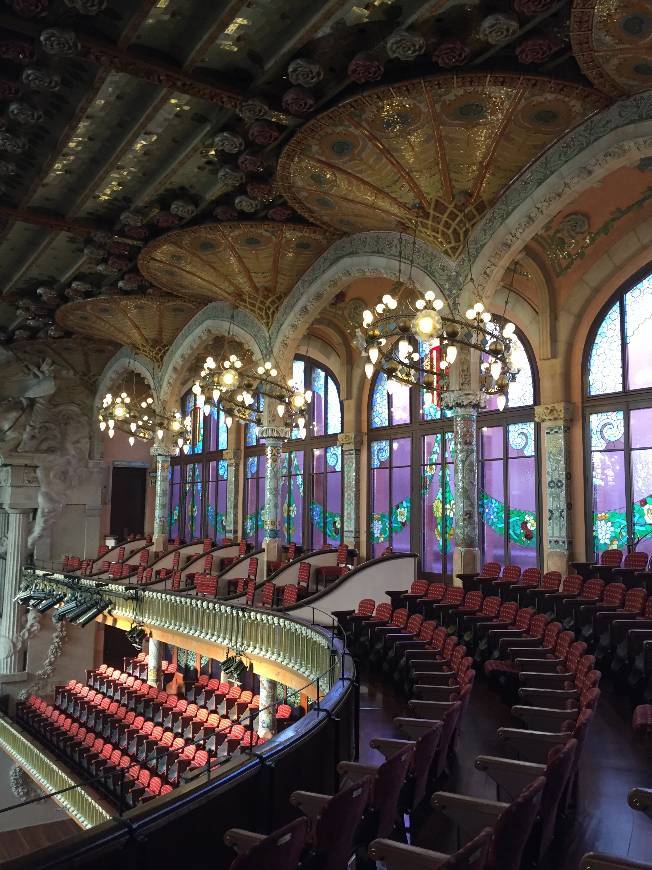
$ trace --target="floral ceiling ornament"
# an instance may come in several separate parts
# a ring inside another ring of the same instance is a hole
[[[531,17],[545,12],[553,6],[556,0],[514,0],[514,9],[519,13]]]
[[[352,59],[347,68],[347,75],[354,81],[359,84],[377,81],[381,78],[384,72],[384,66],[381,60],[375,55],[365,52],[361,52]]]
[[[134,211],[126,210],[121,213],[119,219],[122,224],[128,227],[141,227],[145,222],[142,214]]]
[[[167,211],[161,211],[155,216],[154,221],[156,226],[162,229],[170,229],[178,226],[181,221],[179,216]]]
[[[24,126],[33,126],[43,121],[43,113],[40,109],[22,101],[13,101],[8,107],[7,114],[10,119]]]
[[[303,58],[299,58],[292,61],[288,67],[288,79],[294,85],[311,88],[317,85],[323,78],[324,73],[322,67],[317,62]]]
[[[10,4],[13,11],[20,16],[28,18],[39,17],[47,14],[49,4],[48,0],[10,0]]]
[[[239,169],[245,172],[259,172],[263,171],[265,164],[263,158],[259,155],[252,152],[247,152],[240,155],[237,161]]]
[[[35,56],[35,51],[34,46],[30,42],[18,40],[8,40],[4,41],[0,41],[0,59],[12,61],[18,63],[27,63],[33,60]]]
[[[122,290],[131,291],[138,289],[142,282],[142,278],[139,273],[130,272],[123,275],[122,279],[118,283],[118,288]]]
[[[251,99],[241,103],[237,110],[237,114],[248,124],[252,123],[257,120],[263,118],[268,113],[269,108],[266,103],[258,99]]]
[[[222,131],[213,137],[213,147],[219,151],[231,154],[236,154],[243,150],[245,146],[244,139],[238,134],[233,133],[229,131]]]
[[[237,170],[230,166],[222,166],[217,173],[217,182],[227,191],[233,190],[245,181],[245,174],[241,170]]]
[[[255,200],[266,202],[270,202],[273,197],[274,189],[272,184],[267,181],[252,181],[247,184],[246,188],[248,196]]]
[[[16,164],[12,162],[8,161],[0,160],[0,176],[11,176],[16,174],[17,170]]]
[[[97,245],[93,244],[88,244],[84,246],[83,253],[86,258],[91,259],[101,259],[104,255],[106,249]]]
[[[80,44],[73,30],[58,28],[48,28],[41,33],[40,38],[40,42],[43,49],[46,53],[54,56],[65,57],[73,56],[79,53],[80,49]]]
[[[7,99],[13,99],[19,96],[21,92],[20,86],[15,82],[4,79],[0,81],[0,99],[4,100]]]
[[[426,46],[426,40],[417,32],[402,29],[398,29],[389,36],[386,41],[386,48],[389,58],[405,61],[409,61],[414,59],[425,52]]]
[[[219,205],[214,209],[213,214],[214,217],[221,221],[234,221],[238,219],[238,213],[236,209],[231,206],[225,205]]]
[[[146,239],[149,235],[149,231],[146,226],[138,225],[127,225],[124,230],[124,235],[132,239],[140,241]]]
[[[22,82],[28,87],[34,90],[40,91],[55,92],[59,90],[61,86],[61,76],[56,73],[52,73],[33,67],[28,67],[23,72],[21,78]]]
[[[45,305],[55,307],[60,301],[58,293],[54,288],[45,285],[37,288],[36,293],[37,295]]]
[[[519,23],[518,18],[514,15],[506,13],[495,13],[484,18],[480,25],[479,32],[480,37],[491,45],[498,45],[514,37],[519,32]]]
[[[520,43],[516,48],[516,54],[519,61],[524,64],[541,63],[550,58],[559,48],[559,42],[551,36],[545,35],[531,37]]]
[[[315,106],[316,100],[313,94],[305,88],[300,86],[294,86],[284,93],[282,99],[282,106],[285,111],[293,115],[300,117],[304,116],[310,112]]]
[[[85,15],[92,16],[96,15],[107,7],[107,0],[65,0],[66,5]]]
[[[249,139],[256,144],[265,146],[270,145],[277,141],[280,135],[279,129],[269,122],[262,120],[257,120],[248,129],[247,134]]]
[[[112,242],[113,236],[110,232],[101,230],[99,230],[92,233],[91,236],[92,239],[96,244],[105,248]]]
[[[276,206],[267,212],[267,216],[271,219],[279,222],[288,221],[293,215],[293,210],[286,206]]]
[[[470,58],[470,49],[461,41],[454,39],[441,42],[435,49],[432,55],[432,60],[443,68],[450,68],[464,64]]]
[[[28,147],[28,142],[26,138],[21,136],[15,136],[12,134],[4,132],[0,132],[0,151],[5,151],[14,154],[22,154]]]
[[[191,218],[196,214],[197,210],[196,206],[192,203],[186,200],[175,200],[170,207],[170,213],[184,220],[187,220]]]
[[[50,338],[60,338],[64,336],[66,332],[62,328],[55,324],[54,324],[47,329],[47,336]]]
[[[236,196],[234,203],[237,210],[250,214],[256,212],[260,207],[259,201],[255,200],[248,196],[244,195]]]

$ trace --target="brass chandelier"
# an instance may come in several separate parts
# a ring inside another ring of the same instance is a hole
[[[136,440],[161,442],[168,433],[177,438],[177,444],[180,449],[189,441],[189,426],[178,410],[169,412],[149,391],[139,391],[134,372],[132,385],[127,384],[128,376],[124,378],[116,393],[107,392],[103,398],[98,414],[99,430],[107,433],[109,438],[113,438],[117,430],[127,434],[130,446],[134,446]]]
[[[212,356],[208,356],[192,390],[196,397],[196,403],[207,416],[212,408],[221,405],[224,412],[226,425],[230,428],[234,420],[259,426],[262,422],[262,405],[265,401],[274,409],[280,424],[296,432],[300,439],[306,436],[306,410],[312,399],[312,391],[304,389],[291,378],[285,380],[279,371],[277,364],[270,359],[261,362],[243,361],[237,353],[230,353],[226,349],[222,357],[217,362]]]
[[[440,393],[449,388],[451,369],[462,346],[479,353],[481,361],[480,389],[484,395],[496,395],[498,408],[502,410],[507,402],[509,383],[515,380],[518,373],[512,359],[512,342],[516,327],[511,321],[500,326],[480,301],[466,311],[464,319],[442,313],[445,303],[431,289],[422,294],[416,291],[412,295],[385,293],[375,306],[364,311],[358,343],[366,359],[365,370],[367,377],[371,378],[377,369],[386,375],[390,394],[396,384],[418,385],[429,394]],[[399,280],[392,290],[403,287]]]

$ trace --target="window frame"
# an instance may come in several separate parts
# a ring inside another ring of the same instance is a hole
[[[630,441],[630,415],[632,411],[652,408],[652,386],[627,390],[629,360],[627,350],[625,312],[625,296],[647,278],[652,278],[652,260],[645,265],[635,272],[606,300],[593,320],[585,342],[582,357],[582,434],[585,488],[584,499],[585,534],[585,551],[587,559],[599,559],[599,553],[594,548],[594,537],[592,484],[593,480],[590,417],[594,414],[615,411],[623,411],[623,464],[625,475],[625,520],[627,533],[626,550],[634,543],[632,487],[632,453],[641,448],[632,448]],[[619,306],[620,348],[622,375],[622,389],[615,392],[589,395],[589,369],[590,359],[598,332],[606,316],[617,302]]]

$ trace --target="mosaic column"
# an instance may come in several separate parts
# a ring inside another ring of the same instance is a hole
[[[539,524],[542,528],[543,554],[543,563],[546,571],[560,571],[564,577],[567,572],[572,549],[571,510],[571,477],[569,444],[572,407],[570,403],[563,402],[549,405],[542,405],[535,407],[535,419],[541,426],[542,468],[543,517]]]
[[[359,551],[360,543],[360,469],[362,440],[362,435],[351,433],[343,433],[338,436],[338,442],[342,450],[343,490],[344,495],[342,510],[343,532],[343,542],[349,547]]]
[[[18,510],[8,510],[8,516],[3,594],[2,625],[1,631],[4,638],[6,653],[0,661],[0,673],[15,673],[23,670],[23,644],[18,641],[22,626],[24,607],[13,601],[20,588],[23,567],[26,560],[28,534],[32,511]]]
[[[266,458],[265,482],[264,527],[264,536],[263,545],[265,552],[265,562],[280,560],[279,523],[279,493],[282,453],[282,445],[287,435],[286,430],[276,426],[262,426],[259,431],[259,436],[265,440]]]
[[[170,468],[170,446],[163,442],[158,442],[153,445],[150,452],[156,459],[156,476],[155,507],[153,531],[153,549],[162,553],[167,548],[169,525],[169,500],[170,484],[169,480]]]
[[[259,677],[259,695],[260,699],[259,703],[258,730],[259,736],[266,737],[272,736],[276,730],[276,700],[277,684],[274,680],[263,677]]]
[[[162,671],[162,642],[152,637],[149,638],[148,653],[147,682],[150,686],[160,687]]]
[[[227,465],[227,489],[225,522],[226,530],[226,537],[237,541],[239,535],[238,524],[239,502],[239,480],[242,451],[238,449],[231,449],[223,451],[222,456]]]
[[[477,572],[480,568],[478,496],[477,414],[483,398],[478,391],[453,390],[444,394],[442,405],[453,410],[454,442],[454,500],[455,550],[453,556],[453,575],[457,583],[457,574]]]

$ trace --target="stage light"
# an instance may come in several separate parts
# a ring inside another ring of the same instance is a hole
[[[94,603],[89,611],[81,616],[74,619],[74,623],[83,627],[85,626],[110,607],[110,602],[102,599],[101,601]]]
[[[35,609],[40,613],[44,613],[57,604],[61,603],[66,597],[64,593],[57,593],[46,598],[39,603],[35,605]]]
[[[52,617],[53,621],[56,623],[60,622],[76,609],[79,607],[79,598],[70,595],[65,601],[55,612]]]

